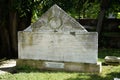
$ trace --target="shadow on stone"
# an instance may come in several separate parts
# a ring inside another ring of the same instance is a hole
[[[16,73],[16,71],[15,67],[9,67],[5,68],[0,68],[0,72],[3,73],[13,73],[11,74]]]

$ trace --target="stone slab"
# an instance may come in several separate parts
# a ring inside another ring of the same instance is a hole
[[[119,61],[116,56],[106,56],[105,58],[105,62],[119,62]]]
[[[45,65],[45,67],[50,68],[64,68],[64,63],[52,62],[47,62],[46,60]]]
[[[112,56],[106,56],[105,59],[105,64],[115,65],[119,65],[120,63],[120,57]]]
[[[91,64],[87,63],[76,63],[72,62],[74,63],[68,62],[55,62],[51,61],[50,63],[50,61],[36,60],[22,59],[18,59],[17,61],[17,65],[18,67],[23,66],[28,66],[39,69],[46,70],[50,70],[65,71],[80,72],[89,72],[96,73],[100,73],[102,68],[101,65],[101,63],[93,64],[89,63]],[[48,66],[48,64],[51,64],[52,62],[53,66],[51,65]],[[55,66],[53,65],[57,65],[57,67]],[[46,64],[47,62],[47,66]]]
[[[74,35],[69,33],[49,33],[27,32],[19,32],[18,46],[19,54],[19,58],[22,59],[27,59],[44,60],[58,61],[73,62],[90,63],[97,63],[98,42],[97,37],[97,33],[78,33]]]

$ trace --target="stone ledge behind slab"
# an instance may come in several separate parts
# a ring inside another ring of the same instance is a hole
[[[100,73],[101,71],[101,67],[102,69],[101,64],[100,62],[96,64],[86,63],[81,63],[67,62],[58,62],[54,61],[56,62],[50,61],[37,60],[25,59],[18,59],[17,61],[17,65],[15,65],[20,67],[21,66],[27,66],[39,69],[45,70],[49,70],[64,71],[68,71],[79,72],[83,72],[96,73]]]

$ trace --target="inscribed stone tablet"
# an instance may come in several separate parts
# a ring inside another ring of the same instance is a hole
[[[50,68],[64,68],[64,63],[52,62],[45,62],[45,67]]]

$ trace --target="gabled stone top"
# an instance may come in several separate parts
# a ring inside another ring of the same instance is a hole
[[[87,32],[87,30],[73,18],[70,16],[63,10],[58,6],[56,4],[54,5],[45,13],[37,20],[39,21],[37,21],[31,25],[26,29],[23,31],[30,31],[37,32],[35,31],[40,32],[67,32],[65,31],[70,32]]]

